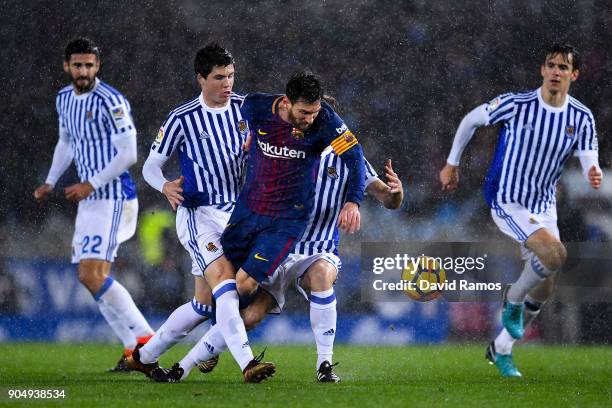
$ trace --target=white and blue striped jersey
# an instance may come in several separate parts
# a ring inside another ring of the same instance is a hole
[[[116,155],[117,151],[113,145],[112,141],[130,135],[135,135],[136,131],[131,114],[131,109],[128,101],[114,88],[96,78],[94,88],[89,92],[82,94],[76,94],[72,85],[66,87],[59,91],[56,100],[56,106],[59,118],[59,131],[61,139],[70,140],[70,145],[74,155],[74,160],[79,177],[82,182],[89,180],[96,174],[103,170]],[[136,197],[135,185],[127,170],[118,177],[107,184],[96,189],[87,199],[132,199]]]
[[[485,195],[488,205],[494,208],[496,203],[518,203],[534,213],[542,213],[556,203],[556,184],[561,175],[565,163],[572,153],[576,155],[597,154],[598,145],[594,119],[591,111],[576,99],[568,95],[563,106],[557,108],[546,104],[541,97],[541,88],[527,93],[508,93],[494,99],[485,107],[488,114],[488,124],[503,123],[497,144],[495,156],[488,173],[485,185]]]
[[[300,240],[292,253],[303,255],[313,255],[319,253],[333,253],[337,255],[337,249],[339,241],[337,222],[340,212],[346,200],[348,171],[346,166],[332,148],[328,147],[322,153],[318,170],[315,191],[314,205],[309,216],[308,224]],[[365,188],[379,177],[368,161],[365,159]]]
[[[220,108],[209,108],[204,102],[202,94],[172,110],[161,127],[151,150],[159,154],[170,156],[174,150],[178,148],[181,172],[184,177],[183,192],[184,199],[182,206],[189,208],[208,205],[227,211],[232,211],[241,187],[243,171],[246,156],[242,147],[246,139],[246,133],[239,128],[242,120],[240,109],[244,97],[233,93],[227,106]]]

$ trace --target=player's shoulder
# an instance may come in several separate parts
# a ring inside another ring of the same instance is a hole
[[[322,118],[321,119],[325,121],[336,120],[340,120],[339,116],[335,111],[330,104],[325,101],[321,101],[321,109],[318,116]]]
[[[71,85],[67,85],[59,90],[57,96],[58,97],[62,96],[68,93],[72,92],[73,88],[73,86]]]
[[[56,104],[59,106],[65,103],[66,100],[69,99],[73,89],[72,85],[69,85],[64,87],[59,90],[56,96]]]
[[[170,112],[168,116],[171,117],[181,117],[187,115],[195,110],[201,106],[199,95],[195,97],[184,101],[183,101],[173,108]]]
[[[245,96],[244,101],[242,105],[243,109],[247,109],[253,115],[261,116],[262,115],[270,115],[274,114],[279,102],[283,95],[276,94],[260,93],[251,93]]]
[[[120,91],[103,81],[99,80],[95,90],[94,89],[94,94],[99,96],[106,100],[108,100],[111,102],[122,102],[125,98]]]
[[[568,105],[592,118],[593,118],[593,114],[591,110],[585,105],[577,99],[568,94]]]

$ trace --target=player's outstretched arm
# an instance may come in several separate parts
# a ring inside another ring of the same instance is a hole
[[[439,176],[443,191],[448,191],[453,190],[457,188],[459,183],[459,170],[458,166],[450,165],[452,164],[447,163],[444,168],[440,171]]]
[[[459,180],[459,165],[461,156],[465,148],[473,136],[476,129],[481,126],[485,126],[488,122],[489,118],[486,105],[481,105],[468,113],[462,120],[455,134],[451,150],[447,159],[447,163],[444,168],[440,171],[439,175],[443,190],[447,191],[457,189]]]
[[[393,169],[391,159],[388,159],[385,166],[386,183],[377,178],[374,182],[370,183],[366,189],[367,193],[371,195],[388,209],[396,209],[400,207],[402,203],[404,195],[403,187],[400,179]]]

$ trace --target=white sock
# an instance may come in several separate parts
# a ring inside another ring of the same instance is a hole
[[[254,357],[249,343],[244,323],[239,312],[239,302],[235,278],[222,281],[211,291],[216,302],[216,316],[217,324],[226,344],[232,355],[243,371]]]
[[[310,315],[311,327],[313,331],[317,348],[317,358],[316,369],[318,370],[322,362],[327,361],[332,364],[333,347],[336,331],[337,314],[336,307],[336,297],[333,288],[330,289],[320,292],[311,292],[310,311]]]
[[[211,306],[204,305],[197,302],[195,299],[179,307],[173,312],[150,340],[139,350],[140,360],[144,364],[152,363],[158,360],[161,355],[184,338],[197,326],[212,317],[213,310]]]
[[[98,300],[97,304],[101,313],[109,325],[122,342],[125,349],[133,350],[137,346],[137,341],[136,337],[128,327],[124,325],[121,321],[107,306],[104,301]]]
[[[116,315],[123,325],[127,326],[137,338],[150,336],[154,332],[146,320],[135,304],[127,290],[117,281],[110,277],[107,277],[101,289],[94,297],[98,300],[103,301],[108,308]]]
[[[500,354],[506,355],[511,354],[513,346],[516,341],[508,332],[504,327],[495,340],[495,351]],[[523,305],[525,305],[524,312],[524,327],[526,328],[537,316],[545,302],[537,301],[527,295]]]
[[[523,270],[519,278],[510,288],[507,294],[507,299],[510,303],[519,304],[523,303],[528,293],[547,277],[551,275],[554,271],[547,269],[541,262],[535,254],[532,254],[529,259],[526,260]]]
[[[199,364],[212,358],[218,355],[227,349],[226,344],[218,324],[216,324],[210,328],[207,332],[179,363],[179,365],[184,369],[184,373],[181,379],[186,378],[191,370]]]

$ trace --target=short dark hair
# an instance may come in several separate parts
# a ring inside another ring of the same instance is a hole
[[[197,51],[195,58],[194,65],[195,75],[199,74],[206,78],[214,68],[216,66],[224,67],[234,63],[234,58],[228,50],[220,46],[218,43],[212,42]]]
[[[572,57],[571,63],[572,65],[572,70],[576,70],[580,68],[581,62],[581,57],[579,51],[573,46],[569,44],[560,44],[556,43],[551,45],[546,49],[545,54],[545,58],[548,58],[549,56],[553,57],[556,55],[562,55],[565,61],[569,63],[569,56],[571,53]]]
[[[87,38],[83,37],[72,40],[68,43],[65,49],[65,61],[70,61],[72,54],[92,54],[96,55],[96,59],[100,59],[100,53],[99,48],[95,45],[93,41]]]
[[[300,72],[293,75],[287,83],[285,93],[286,95],[293,104],[300,100],[306,103],[311,104],[321,100],[324,94],[320,79],[314,74],[310,72]]]

